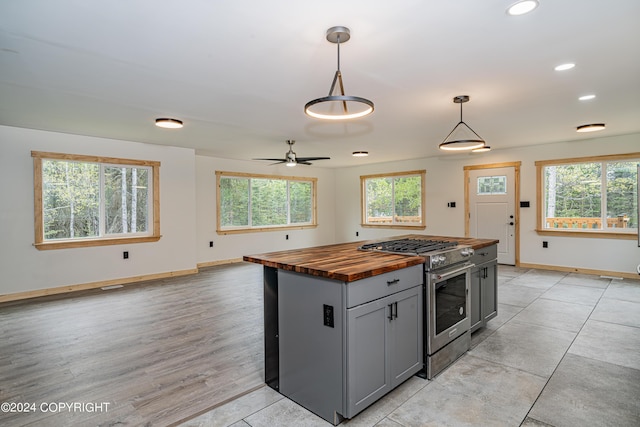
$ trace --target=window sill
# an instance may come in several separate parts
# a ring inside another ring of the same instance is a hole
[[[45,242],[35,243],[34,246],[39,250],[48,250],[87,247],[104,246],[112,245],[131,244],[153,242],[159,241],[162,236],[146,236],[142,237],[107,238],[66,241]]]
[[[359,224],[364,228],[377,228],[400,229],[417,229],[422,230],[426,229],[426,225],[409,225],[387,224]]]
[[[289,230],[297,230],[306,229],[317,228],[317,224],[310,224],[312,225],[289,226],[267,227],[244,228],[232,229],[220,230],[216,230],[216,233],[220,235],[235,234],[247,233],[260,232],[267,232]]]
[[[562,229],[536,229],[536,231],[539,235],[572,237],[591,238],[622,239],[620,240],[636,240],[638,235],[637,231],[623,232],[612,232],[595,230],[593,231]]]

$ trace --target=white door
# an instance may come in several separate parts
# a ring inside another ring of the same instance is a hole
[[[478,169],[470,170],[468,187],[469,195],[469,227],[470,237],[498,239],[498,263],[515,265],[515,172],[513,167],[504,167],[502,168]]]

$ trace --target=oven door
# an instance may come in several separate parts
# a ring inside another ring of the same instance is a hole
[[[428,354],[433,354],[452,341],[470,329],[470,319],[469,315],[470,307],[469,294],[472,263],[465,264],[439,270],[433,270],[427,274],[427,307],[429,307],[428,316]]]

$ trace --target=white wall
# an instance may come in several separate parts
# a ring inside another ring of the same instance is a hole
[[[243,161],[223,159],[201,156],[196,157],[197,240],[197,261],[204,264],[224,260],[240,258],[245,255],[330,244],[335,243],[335,227],[334,170],[301,165],[291,168],[281,165],[271,165],[253,161]],[[318,178],[317,183],[318,198],[317,203],[318,227],[309,229],[276,231],[220,235],[216,234],[216,179],[215,170],[224,171],[287,176],[297,176]],[[209,247],[209,241],[214,241],[214,248]]]
[[[342,242],[380,238],[407,233],[403,230],[377,230],[360,227],[360,175],[426,169],[426,229],[422,234],[464,236],[464,194],[463,169],[465,165],[521,161],[521,200],[530,200],[531,208],[521,208],[521,242],[520,261],[524,263],[634,273],[640,261],[640,251],[635,240],[629,240],[540,236],[535,232],[536,206],[535,161],[552,159],[634,152],[640,151],[640,134],[578,141],[507,150],[497,150],[481,155],[455,155],[376,164],[342,169],[272,166],[252,161],[236,161],[195,155],[194,150],[58,133],[0,126],[0,295],[125,278],[190,270],[201,264],[240,258],[244,255]],[[34,248],[32,150],[161,161],[161,241],[154,243],[40,251]],[[215,231],[215,170],[318,178],[318,227],[314,229],[219,235]],[[124,249],[131,253],[128,261],[121,259]],[[549,249],[542,249],[541,240],[549,241]],[[456,201],[457,208],[447,208],[447,202]],[[208,248],[212,239],[215,247]]]
[[[640,262],[640,250],[636,240],[543,236],[536,234],[536,196],[535,161],[553,159],[640,152],[640,134],[594,139],[534,146],[516,149],[497,150],[484,154],[467,154],[384,163],[336,170],[336,206],[341,207],[336,217],[336,241],[341,242],[381,238],[408,233],[404,230],[379,230],[360,227],[360,196],[359,175],[426,169],[426,230],[420,234],[455,236],[464,236],[464,195],[463,166],[521,161],[521,200],[531,201],[531,208],[520,208],[520,259],[521,263],[632,273],[636,273],[636,267]],[[447,202],[456,201],[456,208],[447,208]],[[542,248],[542,240],[549,241],[549,249]]]
[[[146,275],[188,270],[196,268],[195,155],[194,150],[50,132],[0,126],[0,295]],[[34,248],[33,201],[33,171],[32,150],[160,161],[161,238],[159,242],[54,250],[38,250]],[[122,253],[129,250],[129,260],[123,260]]]

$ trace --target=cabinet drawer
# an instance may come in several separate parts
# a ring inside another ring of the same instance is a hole
[[[423,284],[423,264],[410,267],[364,279],[347,283],[347,308],[349,308],[381,298],[408,289],[417,285]]]
[[[475,252],[470,261],[477,265],[493,260],[497,258],[497,245],[493,245],[481,248],[474,251]]]

